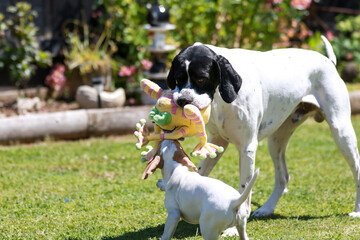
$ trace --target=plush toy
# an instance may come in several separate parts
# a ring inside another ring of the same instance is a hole
[[[181,108],[174,103],[172,91],[165,91],[159,87],[156,83],[146,79],[141,80],[141,86],[145,93],[151,97],[157,99],[157,103],[150,113],[149,115],[149,119],[154,122],[154,134],[150,135],[145,123],[146,122],[143,118],[137,125],[135,135],[138,139],[136,146],[139,149],[150,141],[155,141],[154,145],[154,149],[157,149],[160,140],[167,139],[179,139],[186,136],[193,136],[197,134],[200,136],[200,143],[196,146],[191,154],[193,156],[200,156],[201,160],[209,156],[213,158],[216,157],[216,152],[223,152],[224,148],[207,142],[207,135],[205,129],[205,125],[208,121],[210,116],[211,107],[209,105],[207,108],[199,110],[195,105],[188,104]],[[152,149],[148,147],[148,151],[141,154],[146,159],[150,158]]]

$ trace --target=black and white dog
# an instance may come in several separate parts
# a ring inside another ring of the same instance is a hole
[[[299,49],[283,49],[264,52],[251,51],[242,49],[228,49],[197,43],[184,49],[174,58],[167,80],[167,84],[171,89],[175,89],[174,100],[180,107],[190,103],[201,109],[211,104],[211,116],[207,128],[210,134],[210,142],[227,148],[229,142],[235,144],[239,152],[240,184],[238,191],[242,192],[252,177],[255,169],[255,156],[259,140],[268,137],[268,148],[275,166],[275,187],[272,194],[265,204],[254,212],[252,216],[267,216],[273,214],[275,207],[289,180],[289,176],[285,156],[285,152],[289,139],[296,128],[310,116],[314,117],[318,121],[327,120],[336,143],[351,169],[356,183],[356,200],[354,212],[349,215],[353,217],[360,217],[360,164],[357,141],[351,121],[351,112],[348,92],[335,67],[336,57],[330,44],[325,37],[322,37],[327,52],[328,58],[314,51]],[[222,155],[218,154],[215,159],[207,158],[200,162],[199,169],[199,174],[208,175]],[[245,219],[249,217],[250,211],[250,198],[241,206],[246,208],[246,214]]]

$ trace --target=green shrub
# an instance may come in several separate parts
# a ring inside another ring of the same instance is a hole
[[[51,57],[49,53],[40,50],[36,40],[36,33],[38,29],[34,23],[34,19],[37,15],[36,11],[31,10],[31,5],[24,2],[19,2],[14,6],[10,6],[6,9],[10,16],[7,20],[4,15],[0,14],[0,68],[7,68],[11,80],[15,82],[17,86],[24,86],[35,72],[38,66],[43,67],[47,66],[51,64]]]
[[[278,1],[263,1],[259,0],[251,1],[228,1],[224,0],[214,1],[201,0],[195,1],[169,0],[171,1],[161,1],[170,7],[172,21],[177,28],[172,35],[182,48],[198,41],[209,44],[215,44],[219,46],[232,47],[239,47],[257,50],[267,50],[272,49],[274,44],[289,39],[283,39],[288,29],[293,28],[297,28],[299,23],[306,12],[299,10],[292,6],[290,0]]]
[[[334,50],[339,62],[339,70],[341,71],[345,66],[349,62],[355,62],[359,70],[360,68],[360,50],[359,52],[360,46],[360,15],[358,16],[352,16],[348,17],[340,16],[337,19],[336,29],[340,32],[334,39],[332,43]],[[360,79],[359,74],[356,80],[359,81]]]

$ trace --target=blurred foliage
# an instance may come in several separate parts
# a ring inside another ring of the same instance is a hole
[[[336,66],[344,81],[349,82],[357,81],[358,83],[360,80],[360,51],[359,53],[360,45],[360,16],[349,16],[339,15],[336,20],[336,30],[337,32],[335,36],[330,31],[326,33],[326,37],[330,40],[335,54],[337,58],[337,66]],[[324,45],[320,37],[321,33],[317,32],[308,39],[308,44],[310,49],[320,52],[325,53]]]
[[[180,44],[180,48],[190,45],[197,41],[208,44],[216,44],[217,46],[236,47],[257,50],[267,50],[272,49],[274,44],[287,41],[294,36],[288,36],[288,30],[291,29],[297,31],[300,22],[307,11],[300,11],[293,7],[290,0],[276,0],[260,1],[262,0],[246,1],[235,0],[231,1],[223,0],[214,1],[202,0],[192,1],[170,0],[168,1],[159,1],[170,6],[172,22],[177,26],[177,30],[172,34],[173,38]]]
[[[117,68],[113,68],[113,79],[116,87],[133,88],[128,86],[138,86],[132,82],[129,82],[127,78],[121,77],[119,75],[121,67],[133,66],[137,69],[140,69],[142,65],[141,61],[146,58],[149,53],[145,51],[145,48],[150,45],[150,40],[147,35],[147,31],[142,27],[146,22],[147,10],[145,6],[145,1],[142,3],[138,1],[122,0],[98,0],[95,5],[95,14],[92,16],[98,21],[100,25],[108,29],[111,37],[117,45],[118,51],[114,54],[113,58],[118,64]],[[141,78],[139,76],[136,81]]]
[[[360,15],[357,16],[346,16],[348,17],[340,16],[337,19],[336,28],[339,32],[336,38],[332,42],[333,47],[336,55],[339,60],[341,70],[347,62],[355,62],[359,71],[360,67]],[[356,80],[360,80],[360,76],[358,76]]]
[[[9,6],[7,10],[9,18],[5,19],[4,15],[0,14],[0,68],[8,68],[10,78],[18,87],[25,86],[27,82],[35,72],[38,66],[41,67],[45,67],[50,65],[52,60],[51,55],[47,52],[41,51],[36,40],[36,34],[38,30],[34,23],[34,19],[37,15],[36,11],[31,10],[31,5],[24,2],[19,2],[14,6]]]
[[[265,1],[257,0],[235,0],[231,1],[223,0],[214,1],[202,0],[193,1],[171,0],[160,0],[159,3],[169,7],[171,19],[170,23],[176,25],[176,29],[169,32],[167,42],[171,44],[176,44],[181,49],[198,41],[203,43],[229,47],[239,47],[256,50],[268,50],[274,47],[285,47],[294,45],[291,40],[298,39],[300,43],[308,34],[301,22],[308,10],[300,10],[293,6],[291,0],[269,0]],[[116,43],[119,51],[113,56],[119,64],[118,69],[114,71],[113,77],[117,87],[125,87],[129,85],[124,79],[118,76],[121,67],[133,65],[137,68],[141,68],[141,60],[146,59],[149,53],[145,50],[151,43],[151,36],[143,27],[146,22],[147,10],[146,5],[147,1],[139,0],[135,1],[125,0],[98,0],[95,5],[95,12],[92,17],[111,32],[111,37]],[[172,52],[170,59],[174,56]]]
[[[110,39],[110,33],[108,29],[105,29],[98,38],[92,39],[91,37],[90,39],[89,28],[87,24],[76,20],[72,20],[71,23],[75,25],[77,29],[72,32],[67,32],[65,24],[64,30],[66,37],[67,47],[65,47],[63,52],[65,58],[65,62],[70,72],[77,70],[79,71],[81,77],[86,77],[89,74],[95,73],[102,74],[107,74],[108,70],[112,67],[112,62],[111,55],[118,50],[114,43]],[[84,31],[80,34],[78,27]],[[86,79],[82,79],[85,81]]]

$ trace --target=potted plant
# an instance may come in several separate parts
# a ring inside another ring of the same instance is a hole
[[[112,55],[117,49],[116,45],[110,40],[110,33],[106,28],[97,39],[91,39],[89,36],[89,29],[87,24],[81,24],[83,29],[83,37],[74,32],[68,32],[66,40],[67,44],[63,51],[68,72],[67,77],[68,93],[71,99],[75,96],[77,87],[83,84],[91,84],[91,80],[94,78],[101,78],[104,84],[105,90],[110,90],[112,87],[111,78],[112,72],[112,68],[115,64],[111,57]],[[80,21],[71,21],[76,25],[80,25]]]

